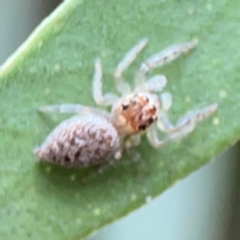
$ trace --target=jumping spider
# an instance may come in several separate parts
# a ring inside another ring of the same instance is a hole
[[[166,76],[160,75],[155,75],[147,80],[147,75],[150,70],[163,65],[174,60],[181,55],[196,47],[197,40],[172,46],[152,56],[142,63],[139,70],[136,75],[134,89],[132,90],[129,84],[123,79],[122,74],[134,60],[139,52],[147,45],[149,39],[142,39],[125,55],[123,59],[116,68],[114,75],[117,91],[123,96],[120,97],[112,93],[102,94],[102,69],[99,57],[95,61],[95,71],[93,79],[93,97],[96,103],[101,106],[111,106],[112,109],[110,113],[104,110],[80,105],[71,104],[67,104],[39,107],[41,112],[78,113],[78,115],[68,119],[58,125],[49,135],[42,145],[34,150],[35,153],[40,159],[69,167],[85,167],[98,164],[115,159],[121,158],[122,151],[124,147],[132,147],[139,144],[143,133],[146,133],[150,144],[157,148],[172,140],[179,138],[193,131],[197,123],[210,115],[217,110],[218,104],[213,104],[204,108],[189,112],[173,126],[167,117],[167,113],[172,103],[172,99],[171,94],[165,92],[160,94],[167,82]],[[166,136],[165,140],[160,140],[158,136],[158,130],[164,132]]]

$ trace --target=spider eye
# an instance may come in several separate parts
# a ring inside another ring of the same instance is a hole
[[[147,130],[146,129],[147,126],[143,124],[144,125],[140,125],[138,129],[141,131]]]
[[[153,124],[154,119],[150,117],[148,120],[149,126],[152,122]]]
[[[127,110],[129,106],[130,105],[126,105],[122,104],[122,106],[123,110]]]

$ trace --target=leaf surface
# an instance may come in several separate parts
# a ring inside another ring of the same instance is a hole
[[[123,0],[119,2],[112,0],[70,0],[65,2],[47,19],[43,22],[19,51],[0,69],[0,104],[1,108],[0,119],[0,178],[1,182],[0,195],[0,235],[2,239],[69,240],[81,239],[101,227],[123,216],[144,204],[147,200],[156,196],[180,179],[208,162],[238,140],[240,131],[239,117],[240,103],[239,65],[240,59],[239,1],[220,0],[210,4],[208,0],[190,1]],[[157,69],[153,73],[161,73],[166,75],[168,79],[167,91],[172,93],[174,102],[170,112],[170,117],[174,122],[188,110],[198,108],[214,102],[219,103],[219,110],[217,114],[201,123],[193,133],[180,141],[172,143],[161,149],[155,149],[149,145],[145,138],[136,150],[141,156],[141,161],[135,163],[133,155],[125,154],[121,161],[108,169],[102,174],[98,174],[95,168],[89,169],[66,169],[36,162],[32,152],[33,148],[42,142],[52,128],[67,115],[60,117],[56,115],[46,116],[37,113],[38,106],[63,103],[80,103],[84,105],[95,106],[92,96],[91,84],[93,72],[93,64],[95,57],[99,56],[102,60],[104,68],[104,91],[115,91],[112,75],[113,70],[127,50],[144,37],[148,37],[150,41],[149,45],[125,74],[130,83],[138,66],[148,56],[172,44],[187,41],[197,36],[200,41],[198,48],[188,55],[161,69]],[[91,173],[92,177],[83,181]]]

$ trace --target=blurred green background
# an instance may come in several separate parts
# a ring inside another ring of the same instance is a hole
[[[204,239],[213,240],[235,240],[240,239],[240,230],[239,226],[240,222],[239,193],[239,174],[240,170],[239,157],[239,143],[236,146],[219,156],[215,161],[192,174],[165,192],[160,196],[145,206],[126,217],[104,228],[89,239],[94,240],[102,240],[106,239],[115,240],[128,240],[132,239],[143,240],[200,240]],[[0,0],[0,65],[6,60],[29,35],[45,16],[47,16],[62,1],[52,0],[10,0]]]

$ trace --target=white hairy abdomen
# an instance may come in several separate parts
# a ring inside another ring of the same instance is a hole
[[[96,165],[109,160],[120,148],[120,139],[117,131],[110,122],[108,122],[105,118],[95,114],[81,116],[79,115],[66,120],[57,126],[49,135],[45,142],[39,147],[35,149],[35,152],[40,159],[66,166],[73,167],[79,166],[86,167],[92,165]]]

